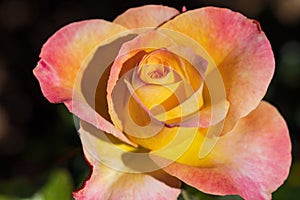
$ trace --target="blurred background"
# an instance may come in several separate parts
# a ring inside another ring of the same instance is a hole
[[[40,50],[44,42],[57,30],[68,23],[85,19],[99,18],[111,21],[117,16],[129,8],[149,4],[163,4],[180,9],[185,5],[188,10],[209,5],[231,8],[233,10],[238,11],[251,18],[258,20],[272,45],[277,63],[275,75],[272,81],[265,99],[277,107],[286,120],[289,128],[293,146],[293,164],[289,178],[281,188],[274,193],[273,199],[297,200],[300,196],[300,96],[300,0],[200,0],[178,1],[114,0],[104,1],[38,0],[0,0],[0,200],[15,199],[63,199],[72,199],[71,192],[79,187],[89,172],[89,168],[84,160],[79,138],[75,129],[72,116],[63,105],[50,104],[43,96],[40,90],[38,82],[33,75],[32,71],[38,60]],[[184,192],[180,199],[241,199],[235,196],[217,197],[203,194],[185,185]]]

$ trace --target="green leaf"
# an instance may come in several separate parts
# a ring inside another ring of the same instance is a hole
[[[0,195],[0,200],[20,200],[18,198],[10,196],[2,195]]]
[[[217,200],[243,200],[240,196],[236,195],[227,195],[225,196],[221,196],[214,198]]]
[[[243,200],[240,196],[236,195],[219,196],[207,194],[197,190],[197,189],[194,188],[185,184],[183,184],[182,192],[178,199],[181,200]]]
[[[298,200],[300,195],[300,177],[299,179],[300,173],[300,161],[298,160],[294,160],[290,172],[289,176],[286,182],[275,192],[274,191],[273,198],[275,200],[287,199],[290,200]]]
[[[53,171],[50,175],[48,182],[46,184],[39,193],[41,194],[43,200],[61,200],[59,199],[66,200],[71,200],[72,198],[73,185],[71,177],[69,173],[65,170],[61,169],[58,169]]]
[[[208,194],[203,193],[192,187],[185,184],[184,184],[182,189],[182,193],[179,198],[179,200],[213,200],[213,196]]]

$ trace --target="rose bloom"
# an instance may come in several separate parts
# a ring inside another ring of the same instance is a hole
[[[63,103],[79,120],[78,128],[85,156],[92,169],[91,175],[80,189],[73,194],[75,199],[176,199],[180,193],[181,181],[203,192],[216,195],[236,194],[249,200],[271,199],[271,195],[287,178],[291,162],[291,145],[287,126],[277,109],[262,99],[266,92],[274,72],[274,57],[269,42],[257,21],[248,19],[239,13],[224,8],[206,7],[181,13],[175,9],[155,4],[130,9],[116,18],[112,23],[102,20],[88,20],[70,24],[57,31],[43,46],[38,64],[33,73],[39,81],[44,96],[52,103]]]

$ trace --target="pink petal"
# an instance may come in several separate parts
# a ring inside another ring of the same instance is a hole
[[[111,63],[114,59],[113,54],[113,49],[117,53],[119,49],[115,46],[121,46],[124,41],[124,35],[128,34],[125,28],[102,20],[90,20],[71,24],[63,28],[53,35],[45,44],[40,55],[41,59],[38,65],[34,70],[35,75],[39,81],[44,95],[49,101],[57,103],[64,102],[70,111],[82,119],[94,125],[98,128],[112,134],[127,143],[132,144],[123,134],[120,130],[118,130],[108,121],[107,106],[105,101],[95,102],[95,97],[98,91],[104,88],[98,86],[98,82],[103,79],[106,80],[102,76]],[[96,61],[100,54],[108,59],[103,59],[95,65]],[[96,106],[100,107],[100,111],[96,113]],[[114,48],[109,47],[113,44]]]
[[[130,146],[116,142],[109,145],[115,145],[115,147],[109,146],[108,142],[103,137],[99,135],[99,130],[86,123],[81,122],[80,135],[82,142],[85,155],[92,168],[91,176],[87,179],[82,188],[73,193],[76,200],[90,200],[94,199],[101,200],[111,199],[111,200],[134,199],[143,199],[148,200],[157,199],[159,200],[176,199],[180,193],[180,181],[160,170],[155,172],[143,173],[132,170],[130,170],[126,164],[133,165],[136,163],[128,163],[124,162],[123,155],[131,150],[135,149]],[[131,158],[129,161],[134,162]],[[119,151],[121,147],[123,150]],[[139,162],[143,162],[140,159]]]
[[[238,119],[246,115],[257,106],[265,94],[268,86],[273,75],[274,69],[274,59],[271,47],[265,35],[260,28],[257,21],[251,20],[238,13],[227,9],[211,7],[207,7],[186,12],[167,22],[161,27],[181,32],[194,39],[207,50],[208,53],[213,59],[221,73],[225,86],[227,98],[230,103],[230,109],[226,121],[226,129],[230,130]]]
[[[170,19],[175,16],[179,14],[180,13],[176,9],[165,6],[157,5],[148,5],[144,6],[135,8],[132,8],[128,10],[116,18],[113,22],[121,25],[125,27],[130,29],[139,28],[151,27],[155,27]]]
[[[106,199],[115,200],[139,199],[148,200],[176,200],[179,195],[181,191],[178,187],[179,183],[178,182],[176,188],[170,186],[150,175],[144,174],[135,174],[125,173],[119,172],[100,164],[93,167],[93,171],[90,178],[85,183],[84,187],[74,193],[73,196],[76,200],[108,200]]]
[[[43,94],[50,102],[59,103],[72,98],[72,92],[77,73],[84,60],[93,49],[107,39],[117,34],[127,30],[122,27],[103,20],[87,20],[70,24],[64,27],[58,31],[44,44],[40,54],[41,59],[36,67],[33,71],[35,76],[39,80]]]
[[[221,137],[214,148],[205,159],[202,167],[194,167],[178,163],[174,163],[163,169],[168,173],[180,179],[186,183],[204,192],[214,194],[220,195],[237,194],[248,200],[256,200],[271,199],[271,193],[277,189],[282,184],[288,175],[291,162],[291,144],[286,123],[275,108],[266,102],[262,102],[258,107],[247,116],[239,120],[235,128],[229,133]]]

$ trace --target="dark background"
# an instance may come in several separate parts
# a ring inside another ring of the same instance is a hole
[[[128,0],[90,1],[50,0],[46,1],[32,0],[0,0],[0,199],[12,199],[33,197],[42,194],[51,200],[59,197],[49,196],[49,193],[61,193],[60,199],[70,199],[70,192],[80,186],[88,172],[88,167],[84,161],[79,138],[75,129],[72,116],[62,105],[50,104],[43,96],[40,90],[38,82],[33,75],[32,71],[38,60],[40,50],[44,42],[57,30],[68,23],[85,19],[99,18],[111,21],[117,16],[129,8],[149,4],[162,4],[174,7],[180,10],[184,4],[188,10],[209,5],[231,8],[259,21],[273,48],[277,64],[275,75],[265,98],[277,107],[286,120],[289,128],[293,146],[293,167],[288,180],[275,194],[274,199],[297,199],[300,195],[300,151],[299,147],[300,137],[299,133],[300,125],[300,98],[299,94],[300,84],[300,0],[226,0],[218,0],[160,1]],[[187,191],[194,197],[198,197],[194,190],[184,186]],[[203,199],[212,199],[216,197],[202,196]]]

